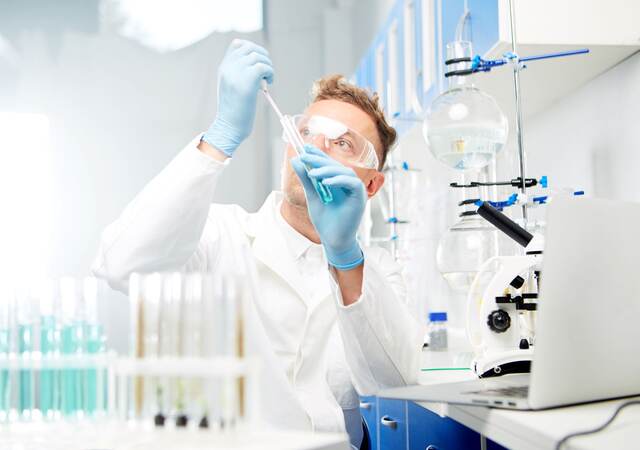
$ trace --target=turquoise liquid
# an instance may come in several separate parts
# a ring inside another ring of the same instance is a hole
[[[63,416],[71,416],[75,415],[82,409],[83,401],[83,378],[82,369],[70,368],[61,369],[61,408]],[[63,355],[77,355],[81,353],[83,341],[84,328],[82,322],[71,322],[73,323],[63,325],[61,337]]]
[[[313,183],[316,191],[324,204],[328,204],[328,203],[332,202],[333,198],[332,194],[329,188],[317,180],[313,179]]]
[[[0,414],[7,416],[10,410],[9,393],[9,369],[4,368],[0,370]],[[0,357],[7,357],[10,349],[10,330],[6,329],[0,329]]]
[[[97,369],[85,369],[86,390],[85,397],[85,412],[89,415],[95,414],[97,410],[103,410],[106,403],[106,369],[100,369],[100,374]],[[102,326],[95,324],[85,324],[86,349],[87,353],[93,355],[105,352],[105,339]]]
[[[34,406],[34,374],[32,369],[19,369],[19,412],[24,416],[29,416]],[[34,328],[32,324],[18,325],[18,350],[21,355],[29,354],[33,349],[33,337]]]
[[[59,374],[57,370],[51,369],[43,369],[40,374],[40,390],[39,394],[40,398],[40,409],[43,417],[51,418],[59,408],[59,389],[58,380]],[[58,341],[55,319],[53,316],[44,316],[41,318],[40,339],[40,348],[43,358],[51,357],[58,349],[57,347]]]

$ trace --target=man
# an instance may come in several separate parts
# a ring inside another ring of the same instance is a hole
[[[307,144],[307,153],[299,158],[289,144],[283,163],[281,192],[272,192],[258,213],[248,213],[237,206],[209,204],[219,175],[232,158],[236,149],[252,130],[260,81],[271,81],[274,73],[266,50],[250,42],[235,40],[230,46],[219,68],[217,117],[207,132],[190,143],[130,204],[119,219],[105,230],[93,272],[125,291],[130,273],[174,270],[197,271],[238,271],[245,248],[256,271],[259,296],[255,301],[256,321],[247,327],[259,354],[265,359],[262,392],[264,417],[273,424],[293,428],[348,432],[353,445],[360,446],[362,431],[358,394],[369,395],[384,387],[416,382],[422,338],[420,328],[407,310],[405,286],[399,269],[389,254],[380,248],[362,249],[355,236],[368,198],[376,194],[385,180],[380,170],[397,134],[386,122],[375,97],[335,76],[317,81],[312,102],[297,123]],[[323,204],[313,183],[321,183],[332,191],[333,201]],[[368,156],[368,166],[358,163],[357,157]],[[329,139],[330,127],[341,136]],[[322,134],[311,122],[322,127]]]

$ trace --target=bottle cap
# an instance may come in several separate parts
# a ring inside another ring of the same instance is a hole
[[[447,320],[447,313],[445,312],[433,312],[429,313],[429,321],[432,322],[446,322]]]

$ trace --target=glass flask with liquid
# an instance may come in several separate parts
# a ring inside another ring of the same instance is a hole
[[[464,215],[444,233],[437,248],[436,259],[438,269],[452,289],[457,292],[467,293],[481,265],[488,259],[496,255],[498,246],[498,230],[475,213],[474,215]]]
[[[505,144],[508,133],[508,121],[494,99],[474,86],[469,75],[455,75],[457,71],[464,72],[470,68],[472,53],[471,43],[467,41],[455,41],[447,44],[447,68],[450,74],[448,89],[434,100],[430,106],[423,124],[423,135],[434,157],[451,168],[462,171],[476,170],[488,165]]]

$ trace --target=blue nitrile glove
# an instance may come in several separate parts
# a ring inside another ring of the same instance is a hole
[[[256,99],[261,80],[265,78],[269,84],[273,79],[273,68],[267,50],[250,41],[235,39],[230,45],[219,68],[218,85],[218,102],[217,115],[213,123],[201,139],[231,157],[234,151],[251,132],[255,116],[256,106]]]
[[[364,211],[367,198],[364,184],[357,176],[353,170],[332,159],[326,154],[314,146],[305,145],[306,153],[291,160],[292,165],[301,181],[305,191],[310,218],[318,233],[330,264],[340,270],[347,270],[361,265],[364,261],[363,253],[356,239],[356,234]],[[333,201],[327,204],[323,203],[315,190],[312,182],[309,176],[319,180],[326,186],[330,187],[333,195]],[[312,168],[307,176],[304,164]]]

